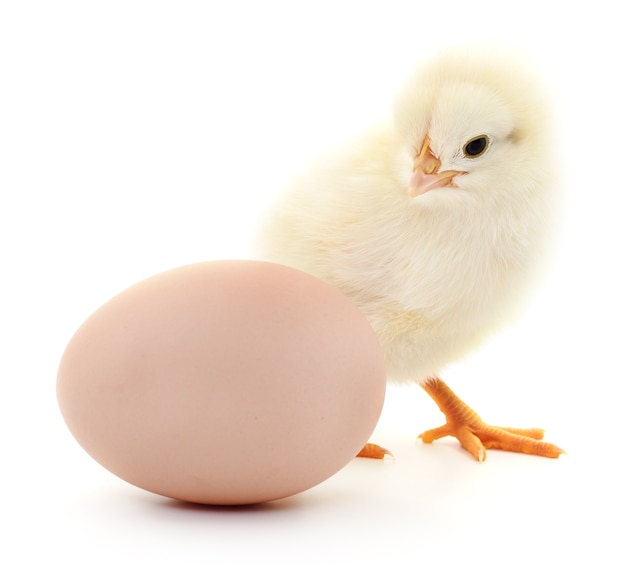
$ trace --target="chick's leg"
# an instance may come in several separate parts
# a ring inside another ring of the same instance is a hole
[[[446,417],[446,423],[442,426],[422,433],[419,437],[426,443],[431,443],[435,440],[447,436],[452,436],[457,438],[462,446],[480,462],[484,461],[486,457],[486,449],[497,449],[555,458],[565,452],[555,445],[542,441],[544,433],[542,429],[520,429],[491,426],[482,421],[478,414],[456,396],[452,390],[439,378],[430,378],[421,384],[424,389],[432,398]]]

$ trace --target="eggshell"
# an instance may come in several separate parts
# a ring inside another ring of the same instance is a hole
[[[353,458],[371,435],[381,412],[386,387],[383,352],[367,320],[345,296],[321,280],[294,269],[272,263],[242,260],[199,263],[168,271],[138,283],[110,300],[85,321],[69,342],[58,369],[57,396],[64,419],[76,439],[93,458],[116,475],[141,488],[176,499],[207,504],[250,504],[285,497],[308,489],[333,475]]]

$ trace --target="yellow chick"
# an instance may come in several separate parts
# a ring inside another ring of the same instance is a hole
[[[307,271],[341,290],[360,308],[375,330],[385,353],[388,377],[391,382],[417,381],[432,397],[446,417],[446,425],[420,434],[427,444],[446,435],[454,436],[479,462],[484,460],[489,447],[556,458],[564,451],[542,440],[544,431],[489,426],[438,377],[442,369],[474,349],[518,307],[542,251],[551,204],[545,106],[534,76],[514,58],[493,52],[456,49],[444,53],[411,77],[395,102],[393,121],[370,132],[319,162],[294,183],[273,208],[262,230],[262,257]],[[387,450],[369,443],[359,455],[382,458]]]

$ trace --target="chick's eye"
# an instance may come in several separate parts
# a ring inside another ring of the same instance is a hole
[[[478,157],[486,151],[489,144],[489,140],[486,135],[482,135],[472,139],[465,144],[463,150],[465,157],[469,158],[473,158]]]

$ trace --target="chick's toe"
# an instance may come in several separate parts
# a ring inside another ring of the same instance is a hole
[[[440,378],[430,378],[421,385],[437,404],[446,417],[446,423],[440,427],[423,432],[419,437],[427,444],[446,436],[452,436],[457,438],[462,446],[477,460],[481,462],[486,460],[486,449],[496,449],[554,458],[558,457],[565,452],[556,445],[543,441],[544,431],[538,428],[522,429],[493,426],[485,423],[474,410],[458,398],[446,384]]]
[[[393,458],[393,454],[388,450],[376,444],[371,443],[367,443],[361,450],[357,455],[357,457],[376,459],[384,459],[386,455]]]

